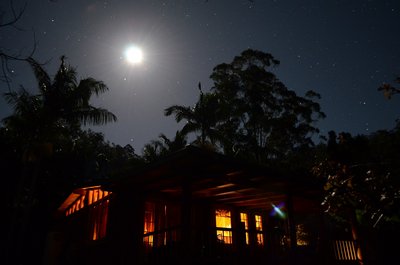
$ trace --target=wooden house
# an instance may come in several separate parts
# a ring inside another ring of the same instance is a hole
[[[260,264],[327,264],[349,264],[357,262],[356,248],[349,234],[332,239],[320,209],[320,187],[295,174],[285,175],[267,168],[242,162],[229,157],[191,146],[184,149],[134,172],[128,176],[101,186],[84,187],[74,190],[59,208],[57,221],[49,236],[45,264],[150,264]]]

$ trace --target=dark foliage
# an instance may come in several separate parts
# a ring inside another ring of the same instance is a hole
[[[318,99],[319,95],[312,91],[308,91],[304,97],[300,97],[293,91],[288,89],[273,73],[273,68],[280,64],[271,54],[249,49],[244,51],[230,63],[222,63],[214,68],[210,78],[214,81],[214,86],[209,93],[203,93],[200,86],[200,97],[194,107],[172,106],[164,110],[167,116],[174,114],[177,122],[184,120],[188,121],[182,129],[182,133],[186,134],[194,132],[198,133],[195,143],[203,145],[205,144],[218,145],[225,154],[240,157],[263,163],[273,160],[281,160],[297,149],[313,146],[312,136],[319,131],[313,124],[325,116],[318,103],[313,100]]]

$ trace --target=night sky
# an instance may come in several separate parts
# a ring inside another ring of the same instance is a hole
[[[131,144],[139,155],[145,144],[162,133],[171,138],[182,125],[176,123],[173,117],[165,117],[162,110],[174,104],[188,106],[194,104],[198,98],[197,84],[201,81],[204,91],[213,87],[209,76],[216,65],[230,62],[245,49],[250,48],[270,53],[282,63],[273,71],[287,87],[302,96],[311,89],[321,94],[320,105],[328,117],[316,124],[322,135],[327,135],[329,130],[349,132],[354,135],[372,133],[378,130],[394,128],[396,119],[400,117],[400,95],[388,101],[377,89],[384,82],[392,83],[396,76],[400,76],[400,1],[346,0],[333,1],[329,0],[282,1],[276,0],[230,0],[154,1],[117,0],[113,1],[63,0],[52,1],[34,0],[28,2],[25,13],[17,25],[19,29],[8,27],[0,30],[0,48],[13,53],[27,54],[32,48],[35,36],[37,46],[33,57],[41,62],[48,62],[45,67],[51,75],[55,74],[61,55],[66,55],[69,64],[77,68],[79,78],[91,77],[103,81],[111,90],[93,100],[93,105],[104,107],[116,114],[119,119],[116,123],[93,127],[95,131],[103,132],[106,139],[113,143],[122,145]],[[36,84],[29,68],[22,63],[9,64],[13,74],[12,88],[16,89],[21,85],[31,91],[36,91]],[[143,48],[144,60],[141,64],[129,65],[124,58],[124,49],[133,44]],[[10,108],[0,98],[0,113],[2,118],[10,114]],[[0,10],[7,11],[7,1],[1,1]],[[8,91],[7,85],[0,83],[1,94]],[[24,1],[15,1],[17,10]]]

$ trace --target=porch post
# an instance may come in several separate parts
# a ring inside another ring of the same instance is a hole
[[[110,219],[110,223],[109,227],[111,246],[113,253],[113,258],[112,263],[117,264],[143,264],[144,260],[143,235],[144,217],[144,196],[136,189],[122,189],[117,192],[114,195],[110,209],[109,215]]]
[[[294,217],[293,198],[293,197],[290,191],[287,195],[287,201],[288,221],[289,228],[290,244],[290,248],[292,252],[296,252],[295,251],[297,247],[296,229]]]

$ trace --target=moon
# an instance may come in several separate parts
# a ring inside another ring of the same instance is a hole
[[[124,53],[125,59],[128,63],[132,65],[135,65],[139,64],[143,62],[143,53],[142,49],[136,46],[131,46],[127,48]]]

